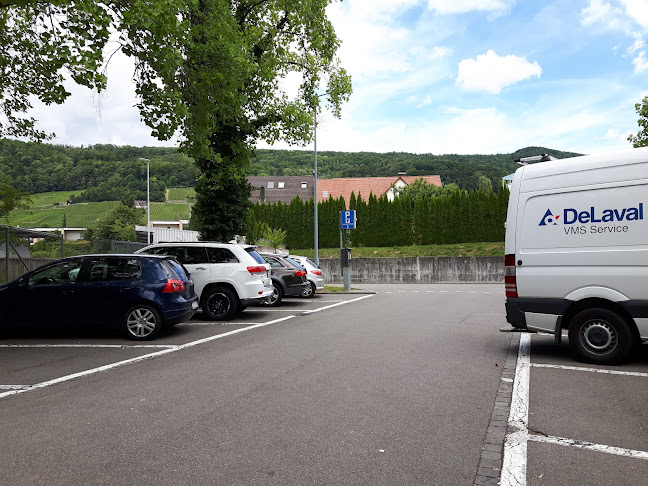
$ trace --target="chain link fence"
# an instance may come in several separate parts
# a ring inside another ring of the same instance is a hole
[[[63,239],[63,234],[56,232],[45,232],[0,225],[0,283],[9,282],[34,269],[44,264],[64,257],[77,255],[109,253],[114,254],[130,254],[141,248],[146,247],[146,243],[100,239],[69,241]]]

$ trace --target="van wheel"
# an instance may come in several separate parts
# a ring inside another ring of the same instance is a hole
[[[619,363],[627,359],[633,348],[635,339],[631,329],[626,320],[616,313],[605,308],[592,308],[580,312],[572,320],[569,330],[569,343],[578,356],[584,361],[601,364],[610,364]]]
[[[231,290],[225,287],[214,287],[202,294],[202,310],[207,319],[212,320],[228,320],[233,318],[237,311],[237,297]]]

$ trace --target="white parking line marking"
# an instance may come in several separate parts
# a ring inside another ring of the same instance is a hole
[[[0,385],[0,390],[6,389],[7,390],[16,390],[28,388],[32,385]]]
[[[289,320],[298,316],[291,315],[262,323],[257,323],[252,325],[187,343],[180,345],[168,346],[161,345],[157,348],[164,348],[159,351],[95,368],[57,378],[32,385],[22,386],[4,385],[4,389],[10,389],[0,394],[0,398],[4,398],[10,396],[50,386],[75,379],[92,375],[128,364],[132,364],[140,362],[216,340],[231,336],[239,333]],[[311,311],[306,311],[303,313],[313,313],[317,312],[349,303],[356,302],[374,295],[370,294],[346,301],[343,301]],[[139,345],[143,347],[154,347],[157,345]],[[86,345],[90,348],[94,345]],[[113,346],[122,347],[118,345],[110,345]],[[22,345],[15,345],[22,347]]]
[[[628,449],[604,445],[583,441],[578,441],[566,438],[529,434],[527,439],[537,442],[553,444],[600,452],[639,459],[648,460],[648,452]]]
[[[563,365],[541,364],[531,363],[530,365],[534,367],[543,368],[564,369],[562,370],[580,371],[598,373],[617,375],[629,376],[642,377],[648,377],[648,373],[638,372],[623,371],[583,367],[569,366]]]
[[[510,411],[508,422],[509,429],[514,431],[507,435],[504,446],[504,454],[500,482],[501,486],[526,486],[528,425],[530,369],[529,365],[530,361],[530,335],[522,332],[520,339]]]
[[[175,348],[177,345],[126,345],[104,344],[2,344],[0,348]]]
[[[125,365],[139,362],[181,350],[201,344],[226,337],[260,327],[266,326],[297,317],[293,315],[247,327],[212,336],[171,348],[164,349],[160,351],[110,364],[57,378],[47,381],[32,385],[27,388],[8,391],[0,394],[0,398],[18,394],[37,389],[43,388],[74,379],[91,375]]]
[[[177,324],[176,327],[179,326],[225,326],[232,325],[230,326],[237,325],[254,325],[259,323],[257,322],[233,322],[211,321],[207,321],[203,322],[185,322]]]
[[[318,312],[349,303],[350,303],[362,300],[366,298],[373,297],[374,294],[370,294],[368,295],[364,295],[360,297],[346,301],[341,302],[313,310],[303,311],[304,314],[309,314]]]

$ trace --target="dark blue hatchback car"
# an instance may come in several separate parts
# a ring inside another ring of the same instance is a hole
[[[85,255],[66,258],[44,265],[7,284],[0,285],[0,326],[28,324],[59,324],[119,326],[128,337],[135,340],[147,340],[155,338],[164,326],[169,326],[190,319],[198,307],[198,300],[194,291],[193,282],[179,263],[172,257],[139,254],[118,255],[108,254],[104,255]]]

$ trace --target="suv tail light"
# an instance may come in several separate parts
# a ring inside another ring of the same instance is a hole
[[[265,274],[267,269],[263,266],[251,266],[247,267],[248,272],[254,275],[257,274]]]
[[[311,270],[310,272],[316,275],[317,275],[321,276],[322,274],[323,273],[319,270]]]
[[[505,257],[505,289],[506,297],[518,298],[516,277],[515,258],[515,254],[506,254]]]
[[[185,284],[182,280],[178,279],[168,279],[166,284],[162,292],[165,293],[181,292],[181,291],[185,290]]]
[[[299,270],[295,271],[295,276],[299,277],[303,277],[307,275],[306,271],[302,270]]]

